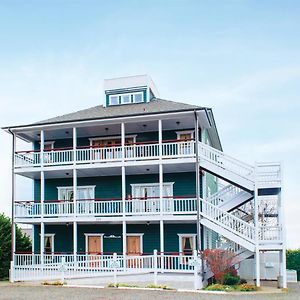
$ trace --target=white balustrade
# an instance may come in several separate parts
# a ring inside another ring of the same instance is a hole
[[[204,159],[217,166],[222,168],[225,170],[229,171],[247,179],[254,180],[254,167],[238,160],[230,156],[223,153],[223,152],[216,149],[205,144],[200,142],[199,145],[199,155],[200,159]]]
[[[281,226],[261,226],[259,229],[259,240],[262,241],[270,241],[268,242],[277,241],[282,241],[282,230]]]
[[[194,269],[194,265],[190,263],[193,258],[191,255],[178,254],[170,255],[166,254],[154,255],[155,254],[147,255],[106,255],[98,252],[94,254],[80,254],[76,255],[64,254],[46,254],[42,256],[39,254],[14,254],[14,264],[12,272],[14,281],[46,280],[66,278],[74,278],[100,276],[109,274],[113,275],[114,271],[120,274],[129,274],[143,272],[157,272],[158,270],[166,272],[173,272],[192,273]]]
[[[205,217],[213,221],[228,230],[229,230],[250,241],[253,242],[255,237],[255,227],[252,225],[240,219],[210,203],[201,199],[202,209],[201,214]]]

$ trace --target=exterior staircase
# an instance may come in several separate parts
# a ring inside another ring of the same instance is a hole
[[[282,228],[279,222],[275,227],[264,224],[255,224],[253,218],[253,214],[245,204],[254,199],[259,206],[260,194],[269,195],[280,194],[281,186],[281,167],[279,163],[258,163],[254,166],[249,165],[229,156],[218,150],[200,142],[198,151],[200,168],[224,180],[230,184],[224,187],[216,193],[204,199],[200,199],[200,223],[210,229],[216,232],[234,244],[235,262],[238,263],[252,256],[257,249],[262,250],[282,249],[283,245],[283,240],[281,232]],[[210,271],[206,269],[206,280],[212,276]],[[275,205],[275,210],[277,210],[279,201]]]

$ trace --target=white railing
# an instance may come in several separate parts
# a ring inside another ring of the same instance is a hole
[[[14,254],[13,270],[11,270],[12,281],[46,280],[70,278],[74,278],[98,276],[117,273],[123,274],[137,272],[171,272],[194,273],[194,266],[190,262],[196,258],[191,255],[175,254],[177,255],[158,254],[155,249],[152,255],[127,255],[125,256],[114,253],[113,255],[95,254],[67,255],[69,254],[47,254],[43,255],[37,254]]]
[[[215,165],[233,173],[249,180],[255,181],[254,180],[254,167],[238,160],[228,155],[227,155],[220,151],[203,143],[199,142],[199,157],[206,160]]]
[[[75,159],[77,163],[103,162],[112,161],[121,161],[123,157],[122,146],[113,146],[111,147],[82,147],[76,149],[76,155]],[[155,159],[159,158],[160,150],[159,143],[145,143],[141,144],[132,144],[124,146],[124,160],[136,160]],[[195,141],[180,141],[176,142],[162,142],[162,157],[172,157],[176,158],[181,157],[190,157],[195,155],[194,147]],[[50,151],[45,151],[43,155],[43,163],[45,166],[56,165],[71,164],[74,160],[74,150],[69,148],[67,149],[54,149]],[[40,152],[36,151],[26,151],[15,153],[15,167],[41,166]]]
[[[201,199],[202,210],[201,214],[208,219],[214,222],[220,226],[252,242],[254,241],[255,237],[255,227],[252,225],[240,219],[210,203]]]
[[[282,241],[282,227],[280,226],[261,226],[259,229],[259,240],[262,241],[270,242],[275,241]]]
[[[32,151],[27,151],[29,152],[23,151],[25,152],[19,152],[15,153],[15,160],[14,162],[16,167],[21,166],[25,167],[28,166],[35,166],[40,165],[40,152]]]
[[[239,194],[242,190],[242,189],[233,185],[228,185],[226,186],[217,192],[208,197],[206,200],[207,201],[217,206],[223,203],[232,199]]]
[[[72,216],[75,212],[79,216],[114,216],[123,215],[123,200],[108,200],[89,199],[85,200],[76,200],[76,209],[74,212],[74,202],[70,201],[48,201],[44,202],[44,217]],[[125,210],[124,215],[127,216],[160,214],[161,208],[160,198],[149,198],[147,199],[139,199],[125,200]],[[196,198],[162,198],[162,210],[163,214],[195,214],[197,209],[196,204]],[[41,217],[41,203],[35,202],[15,202],[15,217],[20,218],[26,218]]]
[[[269,186],[274,187],[272,186],[280,187],[281,185],[281,164],[279,163],[257,163],[256,166],[256,181],[258,185],[258,187],[267,187]]]

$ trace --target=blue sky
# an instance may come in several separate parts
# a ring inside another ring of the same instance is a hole
[[[210,1],[31,1],[0,0],[0,119],[3,126],[32,122],[103,103],[101,97],[103,79],[114,77],[147,73],[151,75],[163,98],[212,107],[225,152],[250,163],[257,161],[282,161],[284,165],[285,202],[289,247],[300,247],[300,225],[297,219],[300,214],[298,187],[300,160],[299,117],[300,97],[300,1],[256,1],[252,0]],[[7,175],[10,171],[10,136],[0,132],[0,206],[0,210],[10,214],[10,179]],[[30,182],[26,187],[21,179],[17,196],[22,199],[30,197]]]

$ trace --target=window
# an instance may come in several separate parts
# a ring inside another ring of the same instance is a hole
[[[44,253],[47,254],[53,254],[54,252],[54,234],[45,234],[44,239]]]
[[[196,244],[195,242],[196,238],[196,234],[178,234],[179,238],[179,252],[183,255],[192,255],[194,250],[196,249]]]
[[[78,186],[77,189],[77,199],[94,199],[95,197],[95,186]],[[73,201],[74,197],[73,187],[71,186],[69,187],[58,187],[58,200],[66,200]]]
[[[118,105],[119,103],[119,96],[117,95],[110,95],[109,98],[109,104],[112,105]]]
[[[126,104],[131,103],[131,94],[124,94],[126,95],[122,95],[121,98],[121,102],[122,104]]]
[[[141,92],[133,94],[133,102],[136,103],[140,103],[144,101],[143,98],[143,94],[144,93]]]

